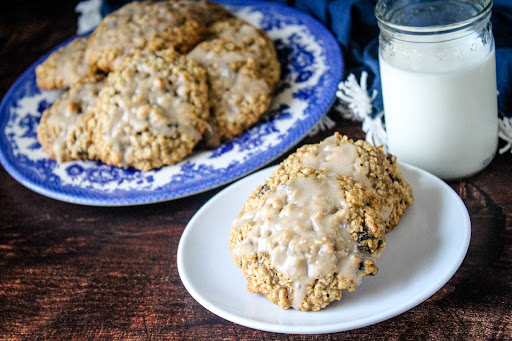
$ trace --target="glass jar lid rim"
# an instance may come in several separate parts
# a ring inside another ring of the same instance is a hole
[[[383,25],[388,28],[395,30],[404,32],[417,33],[434,33],[451,32],[455,30],[460,29],[467,26],[472,24],[478,21],[484,17],[489,13],[491,9],[493,4],[493,0],[489,0],[486,4],[484,8],[480,10],[477,14],[467,19],[449,24],[440,25],[424,26],[413,26],[396,24],[384,18],[381,12],[379,12],[378,7],[382,0],[379,0],[375,8],[374,12],[377,19],[379,23],[379,26]]]

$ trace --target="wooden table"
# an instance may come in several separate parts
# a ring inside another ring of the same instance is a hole
[[[480,339],[512,339],[512,154],[497,155],[488,168],[472,178],[450,184],[465,202],[472,220],[472,240],[466,259],[454,277],[438,292],[425,302],[401,315],[375,325],[332,335],[296,336],[261,332],[231,323],[207,311],[190,296],[180,281],[176,265],[176,253],[179,240],[185,226],[196,211],[220,189],[178,200],[144,206],[109,208],[80,206],[57,201],[37,194],[19,184],[0,166],[0,339],[163,339],[186,340],[240,340],[409,339],[457,340]],[[76,29],[76,16],[73,12],[76,2],[47,3],[41,2],[11,1],[0,5],[0,92],[2,96],[18,76],[41,55],[60,42],[73,35]],[[337,128],[299,143],[317,142],[337,129],[355,139],[364,138],[359,124],[337,118]],[[330,118],[340,117],[334,112],[330,112]]]

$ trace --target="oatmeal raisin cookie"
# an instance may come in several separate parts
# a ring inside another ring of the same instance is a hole
[[[154,51],[171,48],[185,54],[204,38],[207,32],[207,27],[193,19],[186,11],[181,10],[180,1],[168,1],[134,1],[105,17],[91,35],[89,39],[86,51],[86,58],[89,63],[106,72],[114,70],[122,57],[136,50]]]
[[[205,129],[209,111],[206,72],[194,62],[188,59],[171,49],[156,52],[142,51],[125,57],[116,70],[110,73],[94,108],[93,117],[88,121],[101,162],[122,167],[134,167],[141,170],[148,170],[176,163],[189,154],[200,139]]]
[[[265,81],[263,76],[265,72],[261,67],[257,59],[247,50],[224,39],[217,39],[203,42],[197,46],[188,54],[188,58],[195,61],[207,70],[209,83],[209,98],[212,114],[210,120],[210,125],[217,135],[219,141],[227,140],[243,132],[259,120],[262,115],[269,107],[271,100],[271,89]]]
[[[252,293],[259,293],[284,309],[291,308],[316,311],[341,298],[342,290],[353,291],[365,275],[376,275],[378,270],[375,262],[385,245],[385,229],[380,210],[380,198],[364,185],[347,176],[329,174],[324,171],[307,168],[297,168],[287,174],[278,174],[268,179],[254,191],[233,223],[229,243],[235,265],[241,268],[248,282],[247,288]]]
[[[60,162],[69,161],[79,159],[96,159],[96,149],[92,142],[91,132],[87,127],[87,120],[92,108],[95,104],[99,93],[103,86],[104,81],[94,83],[75,84],[56,101],[51,107],[44,111],[37,129],[37,133],[38,139],[44,150],[50,157]]]

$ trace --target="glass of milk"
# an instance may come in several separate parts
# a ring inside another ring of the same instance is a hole
[[[399,160],[418,166],[446,180],[453,180],[471,176],[486,167],[494,157],[498,143],[498,126],[495,60],[495,46],[490,21],[492,0],[379,0],[374,10],[380,26],[379,55],[385,118],[389,151],[397,156]]]

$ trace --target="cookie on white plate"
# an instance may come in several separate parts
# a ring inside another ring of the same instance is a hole
[[[362,281],[365,276],[377,274],[378,269],[375,263],[385,245],[385,230],[380,210],[380,199],[369,188],[347,176],[330,174],[310,168],[299,168],[287,174],[279,174],[268,179],[253,192],[232,224],[229,245],[234,264],[241,269],[247,280],[247,289],[252,293],[261,294],[284,309],[291,308],[306,311],[318,311],[341,297],[343,290],[353,291]]]

